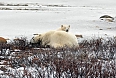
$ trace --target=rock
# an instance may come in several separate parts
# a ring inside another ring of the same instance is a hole
[[[104,20],[109,22],[113,22],[114,21],[114,17],[108,15],[104,15],[99,18],[102,20]]]
[[[79,37],[82,38],[84,37],[81,35],[75,35],[77,38]]]
[[[0,43],[7,43],[7,40],[5,38],[1,37],[0,38]]]

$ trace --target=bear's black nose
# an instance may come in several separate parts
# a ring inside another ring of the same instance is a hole
[[[65,31],[68,32],[68,30]]]

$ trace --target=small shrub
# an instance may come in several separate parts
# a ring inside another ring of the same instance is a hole
[[[9,44],[5,44],[4,46],[6,49],[5,45],[9,45],[9,55],[1,54],[2,57],[0,57],[1,60],[0,64],[4,66],[0,66],[0,71],[2,71],[2,73],[0,73],[0,77],[3,78],[5,77],[10,78],[44,78],[52,78],[50,77],[57,78],[88,78],[88,77],[92,78],[96,77],[103,78],[115,78],[116,76],[116,53],[116,39],[114,38],[109,38],[105,39],[101,38],[88,40],[83,40],[80,44],[80,48],[74,49],[64,48],[60,49],[48,48],[36,48],[25,46],[30,44],[29,43],[29,42],[25,39],[27,38],[20,38],[16,40]],[[15,51],[11,52],[10,48],[12,47],[16,47],[14,48],[20,49],[20,51]],[[5,57],[6,58],[2,59],[1,58]],[[2,48],[1,45],[0,48]],[[1,62],[4,61],[3,63]]]

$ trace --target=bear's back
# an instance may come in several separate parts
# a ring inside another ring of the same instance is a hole
[[[77,47],[79,46],[78,43],[76,36],[71,33],[68,32],[68,33],[64,31],[57,31],[55,32],[53,33],[55,34],[52,34],[50,42],[50,46],[51,44],[53,48],[54,47],[57,48],[55,47],[61,47],[66,45],[66,46],[71,48],[72,47],[74,46]],[[60,46],[60,45],[61,45],[62,46]]]
[[[71,33],[63,31],[56,31],[56,33],[55,31],[53,35],[56,37],[60,38],[61,37],[67,39],[72,39],[70,40],[75,39],[77,40],[76,36]]]

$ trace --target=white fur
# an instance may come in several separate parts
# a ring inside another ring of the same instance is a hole
[[[79,47],[78,42],[76,36],[71,33],[69,33],[62,31],[55,31],[57,32],[53,32],[55,33],[51,35],[50,41],[49,45],[52,47],[57,48],[64,47],[65,46],[70,48],[75,47],[73,48]]]
[[[70,33],[68,33],[64,31],[48,31],[48,32],[38,35],[37,36],[33,38],[35,42],[35,43],[39,40],[43,41],[42,42],[42,45],[45,46],[49,45],[51,47],[57,48],[61,48],[65,46],[70,48],[74,48],[79,47],[79,46],[76,36]]]

